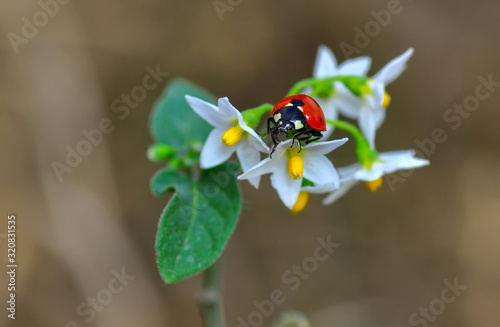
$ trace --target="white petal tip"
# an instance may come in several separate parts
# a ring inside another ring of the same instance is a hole
[[[215,167],[218,165],[209,164],[200,162],[200,168],[203,169],[210,169]]]
[[[251,185],[252,186],[256,189],[260,188],[259,187],[260,181],[254,182],[253,182],[249,180],[249,181]]]
[[[426,159],[419,158],[415,158],[420,161],[420,165],[422,166],[426,166],[430,165],[430,161]]]

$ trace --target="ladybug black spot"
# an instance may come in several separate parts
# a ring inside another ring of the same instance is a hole
[[[299,106],[303,106],[305,105],[303,101],[297,99],[293,99],[289,102],[294,106],[299,107]]]

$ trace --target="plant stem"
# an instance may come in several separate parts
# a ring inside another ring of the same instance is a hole
[[[218,260],[213,265],[207,268],[203,273],[201,289],[198,298],[198,304],[204,327],[225,327],[224,315],[221,298],[220,265]]]
[[[370,168],[375,160],[378,158],[378,153],[375,149],[371,149],[369,143],[364,137],[359,129],[355,126],[347,122],[339,120],[328,120],[327,118],[326,123],[334,126],[339,129],[349,132],[354,137],[356,144],[356,155],[359,163],[363,165],[368,168]]]
[[[273,108],[273,105],[269,103],[265,103],[257,107],[248,109],[242,112],[243,118],[246,123],[252,128],[255,129],[259,123],[263,114],[269,114]]]
[[[360,96],[361,92],[361,87],[367,84],[368,78],[363,76],[341,75],[336,75],[329,77],[321,78],[317,78],[313,77],[304,79],[294,84],[287,94],[287,96],[298,94],[308,87],[312,87],[313,90],[310,96],[317,95],[329,87],[333,87],[333,83],[336,81],[341,81],[355,96]]]
[[[287,94],[287,96],[289,96],[294,95],[299,93],[307,87],[312,85],[316,80],[317,79],[312,78],[309,78],[302,80],[293,85],[292,87]]]
[[[364,143],[367,142],[358,128],[352,124],[349,123],[344,121],[338,120],[328,120],[327,118],[326,123],[327,123],[331,125],[336,126],[335,127],[348,132],[355,138],[356,142]]]

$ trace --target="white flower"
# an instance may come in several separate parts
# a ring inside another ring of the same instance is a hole
[[[318,50],[313,73],[313,78],[326,78],[340,75],[347,76],[366,76],[371,64],[371,58],[367,57],[359,57],[347,60],[338,65],[335,55],[328,47],[321,45]],[[339,109],[342,113],[344,108],[360,107],[362,103],[360,99],[353,94],[349,90],[342,82],[336,81],[334,84],[334,94],[325,99],[318,96],[314,97],[323,110],[326,119],[337,120]],[[334,126],[327,124],[327,131],[323,133],[325,139],[333,132]]]
[[[411,48],[391,61],[372,77],[368,79],[366,87],[361,89],[361,101],[357,104],[353,102],[350,106],[348,103],[340,108],[342,114],[353,119],[358,119],[359,125],[363,134],[368,141],[372,149],[374,148],[376,130],[381,126],[385,118],[386,112],[386,108],[390,102],[390,98],[384,88],[400,76],[407,66],[407,62],[413,53],[413,49]]]
[[[332,190],[339,185],[339,178],[335,168],[328,158],[324,156],[346,142],[347,138],[342,139],[323,142],[312,143],[304,146],[300,152],[298,146],[290,147],[292,140],[285,141],[278,144],[272,158],[266,158],[254,167],[238,177],[238,179],[247,179],[257,177],[271,172],[271,182],[283,202],[289,209],[293,208],[297,201],[304,177],[316,185],[330,184]]]
[[[358,163],[353,164],[345,167],[338,168],[340,183],[340,187],[336,190],[332,192],[323,200],[323,204],[327,205],[332,203],[345,194],[351,188],[361,181],[367,182],[367,186],[372,192],[382,185],[382,176],[392,173],[399,170],[418,168],[429,164],[428,160],[415,157],[415,150],[407,150],[405,151],[397,151],[380,153],[377,160],[368,168]]]
[[[257,134],[256,132],[245,123],[241,114],[229,101],[227,97],[219,98],[217,106],[192,96],[186,95],[186,100],[195,112],[215,128],[210,133],[202,149],[200,159],[200,166],[204,169],[214,167],[228,160],[235,151],[244,172],[259,163],[260,159],[259,151],[267,153],[270,151],[268,147]],[[256,177],[249,180],[252,185],[257,188],[259,184],[260,178]]]
[[[360,76],[365,76],[367,73],[371,65],[371,57],[359,57],[347,60],[338,66],[336,57],[328,47],[321,45],[318,49],[313,74],[314,78],[325,78],[339,75]]]

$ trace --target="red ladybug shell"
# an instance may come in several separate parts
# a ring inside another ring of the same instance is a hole
[[[290,96],[279,101],[274,107],[271,113],[272,116],[276,111],[290,104],[291,100],[299,100],[303,102],[305,106],[299,106],[298,109],[302,111],[306,120],[307,124],[313,129],[320,131],[326,131],[326,123],[323,111],[317,102],[311,97],[307,95],[301,94]]]

